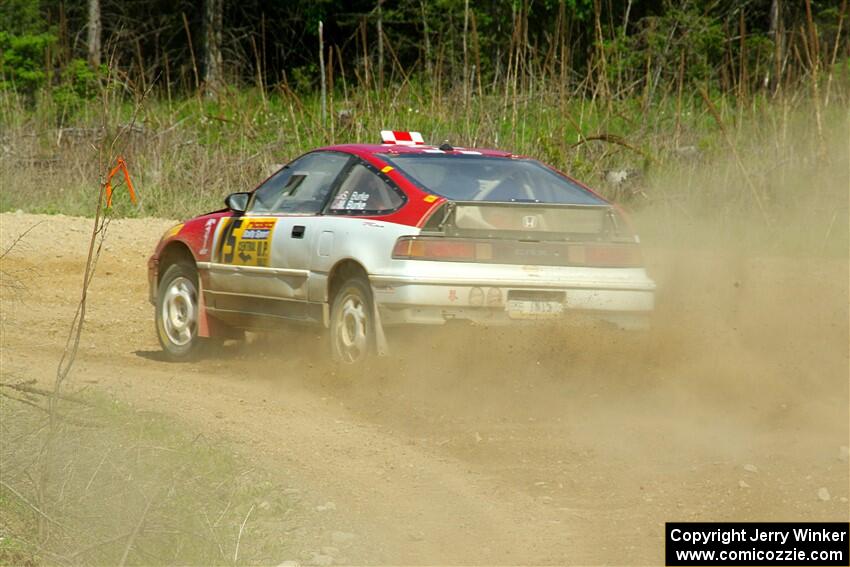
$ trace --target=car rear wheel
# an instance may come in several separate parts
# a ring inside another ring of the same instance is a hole
[[[367,281],[361,277],[353,277],[342,284],[335,295],[331,311],[330,330],[331,353],[334,361],[352,365],[359,365],[373,353],[375,348],[375,325],[371,290]]]
[[[195,267],[181,262],[168,267],[161,278],[158,290],[155,321],[158,338],[163,350],[169,359],[177,361],[188,360],[197,354],[204,339],[198,336],[199,305],[198,276]]]

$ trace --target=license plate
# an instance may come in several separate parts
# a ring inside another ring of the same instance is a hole
[[[559,302],[526,300],[508,300],[506,310],[510,318],[517,319],[538,319],[553,318],[561,316],[563,312],[563,304]]]

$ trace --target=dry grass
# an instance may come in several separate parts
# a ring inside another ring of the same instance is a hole
[[[380,95],[373,91],[352,91],[329,100],[329,121],[323,128],[319,96],[300,97],[290,91],[264,95],[256,91],[231,92],[213,100],[186,99],[178,101],[150,98],[144,102],[134,127],[121,137],[115,152],[125,156],[143,200],[142,209],[133,209],[124,197],[118,199],[116,214],[185,217],[218,207],[228,192],[254,187],[273,164],[285,162],[308,150],[333,143],[376,141],[379,130],[389,127],[422,131],[429,142],[448,140],[457,145],[498,147],[539,158],[600,188],[608,196],[634,207],[704,209],[705,203],[719,203],[724,216],[743,208],[764,207],[771,218],[796,199],[797,189],[772,186],[765,181],[779,171],[793,175],[811,165],[834,167],[834,145],[847,145],[848,90],[834,83],[829,105],[816,105],[807,94],[752,99],[744,105],[731,98],[702,99],[697,93],[678,102],[665,98],[645,109],[640,100],[559,100],[557,92],[540,91],[533,95],[519,96],[506,107],[498,94],[472,98],[466,108],[453,103],[454,95],[407,86]],[[34,109],[27,109],[10,93],[0,94],[0,209],[85,215],[99,175],[95,147],[129,122],[135,101],[108,91],[103,100],[89,102],[67,115],[45,94]],[[696,168],[724,159],[734,151],[741,161],[708,188],[688,183]],[[617,186],[606,181],[606,172],[613,169],[638,171],[642,178]],[[826,126],[818,130],[810,118],[817,109]],[[684,184],[655,183],[684,175]],[[833,198],[820,190],[818,200]]]
[[[278,536],[293,518],[287,515],[295,505],[265,476],[234,455],[229,447],[200,435],[192,436],[190,429],[156,414],[139,412],[113,401],[87,396],[85,405],[65,403],[62,408],[64,418],[50,462],[43,462],[48,413],[34,409],[39,397],[6,388],[1,389],[28,404],[1,397],[3,418],[0,422],[0,460],[4,464],[0,494],[0,564],[195,564],[274,563],[291,554],[287,540]],[[263,505],[250,516],[249,537],[243,536],[239,544],[238,561],[234,561],[238,535],[249,509]],[[41,466],[49,473],[42,477]]]

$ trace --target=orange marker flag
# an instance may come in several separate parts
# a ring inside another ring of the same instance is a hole
[[[129,172],[123,157],[119,156],[117,158],[115,167],[110,171],[107,177],[105,189],[106,195],[106,208],[110,207],[112,202],[112,189],[111,180],[120,170],[122,172],[129,192],[130,198],[133,204],[137,204],[137,199],[135,191],[130,178]]]

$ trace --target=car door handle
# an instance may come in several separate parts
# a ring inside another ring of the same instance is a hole
[[[303,238],[305,231],[305,226],[300,225],[297,225],[293,226],[291,234],[292,238]]]

